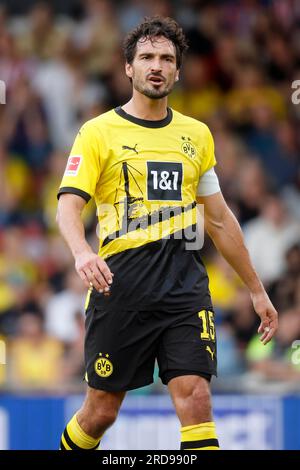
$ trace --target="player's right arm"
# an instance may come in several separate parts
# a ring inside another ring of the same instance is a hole
[[[71,193],[63,193],[59,198],[57,214],[57,222],[61,233],[68,245],[71,251],[75,261],[75,267],[77,272],[87,287],[94,286],[99,292],[103,291],[107,292],[112,281],[112,274],[106,262],[99,256],[93,252],[86,240],[84,226],[81,215],[86,202],[82,197]]]
[[[79,275],[87,287],[93,286],[99,291],[103,291],[108,292],[109,286],[112,282],[112,274],[107,264],[101,257],[94,253],[86,240],[83,222],[81,217],[82,211],[86,203],[94,196],[100,175],[100,154],[101,136],[98,129],[92,123],[86,123],[80,130],[74,142],[58,194],[59,201],[58,203],[57,220],[60,231],[67,243],[75,259],[75,267]]]

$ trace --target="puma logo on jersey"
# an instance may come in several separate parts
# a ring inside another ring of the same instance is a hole
[[[207,350],[210,354],[213,361],[214,359],[214,355],[215,351],[214,351],[209,347],[211,346],[206,346],[206,352]]]
[[[137,144],[136,143],[134,147],[132,147],[125,145],[122,146],[122,149],[124,150],[128,149],[126,150],[132,150],[137,154],[138,154],[138,150],[136,148]]]

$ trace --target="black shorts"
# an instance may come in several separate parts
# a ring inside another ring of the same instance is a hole
[[[167,384],[170,379],[182,375],[197,375],[202,376],[210,380],[211,375],[216,375],[217,364],[214,316],[211,308],[200,307],[195,309],[178,313],[157,310],[153,311],[120,309],[108,309],[96,301],[97,293],[92,293],[86,312],[85,364],[86,368],[86,379],[90,387],[97,389],[109,391],[125,391],[145,386],[153,382],[153,375],[156,359],[159,367],[159,375],[163,383]]]

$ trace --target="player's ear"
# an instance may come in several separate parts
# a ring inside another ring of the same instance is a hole
[[[179,79],[179,72],[178,70],[175,77],[175,81],[178,81]]]
[[[127,76],[127,77],[132,78],[133,73],[132,69],[132,65],[126,62],[125,67],[125,72]]]

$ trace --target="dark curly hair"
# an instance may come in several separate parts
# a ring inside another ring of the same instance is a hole
[[[148,39],[152,39],[159,36],[162,36],[169,40],[174,44],[176,51],[176,65],[178,70],[182,63],[182,59],[185,52],[187,51],[188,47],[186,39],[182,29],[174,19],[167,17],[153,16],[155,17],[146,17],[137,27],[127,34],[123,43],[123,49],[125,57],[127,63],[132,64],[136,51],[136,46],[138,41],[143,38]]]

